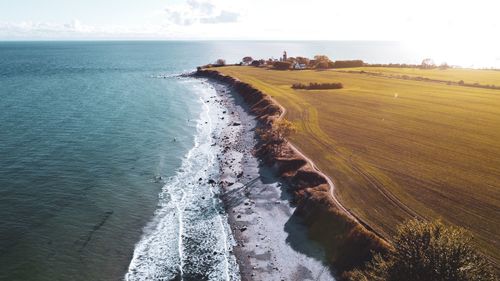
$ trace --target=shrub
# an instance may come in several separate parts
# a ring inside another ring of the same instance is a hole
[[[400,280],[415,281],[490,281],[497,280],[495,273],[484,257],[479,254],[473,246],[471,235],[462,228],[446,226],[439,221],[429,222],[423,222],[416,220],[410,220],[399,227],[393,242],[395,248],[384,257],[380,255],[376,256],[363,270],[356,270],[347,274],[349,279],[359,281],[375,280],[380,281],[396,281]]]
[[[327,61],[325,62],[331,61],[329,57],[325,55],[316,55],[315,54],[314,59],[316,62]]]
[[[217,59],[216,64],[215,62],[215,66],[222,66],[226,65],[226,61],[223,59]]]
[[[360,67],[364,66],[364,62],[361,60],[346,60],[342,61],[335,61],[333,65],[333,68],[345,68],[356,67]]]
[[[295,57],[288,57],[286,61],[287,61],[293,64],[298,61],[296,59]]]
[[[295,129],[294,125],[290,121],[283,119],[277,121],[273,123],[273,131],[275,135],[277,140],[280,142],[284,142],[290,135],[294,133],[296,129]]]
[[[308,58],[302,57],[298,56],[300,57],[296,57],[296,61],[300,64],[309,65],[310,61]]]
[[[315,66],[316,69],[328,69],[329,67],[329,63],[325,61],[322,61],[318,62]]]
[[[296,131],[295,127],[290,121],[282,119],[277,121],[273,122],[271,127],[266,129],[258,129],[257,132],[262,141],[270,148],[271,152],[275,155],[279,155],[284,143],[286,143],[286,139],[292,134]]]
[[[328,56],[324,55],[316,55],[315,57],[314,55],[314,60],[310,61],[311,64],[314,64],[314,68],[319,69],[324,69],[333,68],[333,64],[334,64],[329,58]]]
[[[291,67],[291,63],[290,62],[282,61],[277,61],[273,63],[273,67],[276,69],[281,70],[286,70],[290,68]]]
[[[262,64],[263,64],[261,61],[257,60],[253,60],[250,65],[252,66],[256,66],[257,67],[261,65]]]
[[[298,89],[313,90],[335,89],[339,89],[343,88],[343,84],[341,83],[311,83],[308,85],[300,83],[296,83],[292,85],[293,90],[294,89]]]

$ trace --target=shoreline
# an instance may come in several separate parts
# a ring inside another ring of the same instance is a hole
[[[197,119],[187,119],[185,124],[193,124],[196,129],[193,140],[193,146],[187,151],[174,175],[167,178],[155,178],[164,185],[159,195],[158,207],[152,218],[144,228],[140,239],[135,245],[134,252],[124,279],[129,280],[163,279],[168,280],[214,280],[222,276],[226,280],[240,280],[236,257],[232,254],[233,238],[221,198],[221,190],[217,184],[220,178],[218,154],[224,149],[214,141],[222,135],[224,128],[230,127],[230,118],[221,118],[226,110],[214,88],[206,86],[206,82],[195,79],[187,79],[185,82],[202,107]]]
[[[248,106],[235,91],[217,81],[209,80],[208,83],[213,86],[220,97],[219,102],[228,110],[221,118],[229,118],[229,125],[216,140],[223,149],[218,157],[220,165],[220,180],[218,184],[223,190],[221,198],[225,206],[229,224],[236,243],[232,248],[239,264],[241,280],[319,280],[330,281],[335,280],[327,265],[325,252],[319,244],[308,237],[306,224],[295,212],[296,208],[293,203],[294,196],[290,188],[278,178],[272,168],[265,165],[254,154],[257,141],[255,134],[255,129],[258,125],[255,116],[250,115]]]
[[[299,217],[307,227],[307,236],[321,245],[326,254],[326,260],[331,269],[335,269],[341,279],[343,274],[356,267],[362,266],[366,261],[371,260],[373,253],[385,253],[391,246],[358,220],[343,208],[333,195],[332,183],[330,179],[316,168],[313,162],[288,142],[282,147],[285,152],[280,155],[274,155],[265,144],[255,144],[257,156],[261,161],[273,167],[276,176],[289,186],[292,194],[292,201],[297,204],[293,214]],[[224,75],[215,70],[199,69],[191,76],[209,78],[234,90],[242,100],[247,108],[249,114],[256,117],[256,128],[270,129],[273,123],[284,115],[286,110],[270,97],[249,85],[232,77]]]

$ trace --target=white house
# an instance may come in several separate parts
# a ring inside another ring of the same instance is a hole
[[[297,62],[294,62],[292,66],[293,69],[297,69],[298,70],[302,69],[306,69],[307,65],[306,67],[306,64],[301,64]]]

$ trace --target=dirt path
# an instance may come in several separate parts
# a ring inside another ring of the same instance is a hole
[[[335,189],[335,185],[329,176],[328,176],[318,169],[312,160],[299,150],[295,145],[288,141],[289,144],[292,150],[305,159],[308,163],[319,175],[324,177],[328,181],[330,195],[337,206],[341,210],[348,216],[357,222],[361,223],[358,218],[354,215],[343,205],[341,203],[337,198],[334,193]],[[285,108],[273,98],[271,96],[267,96],[281,109],[281,113],[277,120],[282,120],[286,114],[286,108]]]
[[[334,203],[343,213],[356,222],[362,225],[383,240],[386,241],[388,240],[381,234],[372,227],[365,221],[358,217],[354,214],[340,202],[335,194],[335,185],[332,179],[318,168],[311,159],[302,152],[301,152],[299,148],[289,141],[288,142],[291,149],[306,160],[309,165],[321,176],[322,176],[326,179],[329,186],[329,193]],[[286,114],[287,110],[279,103],[275,99],[268,95],[268,96],[272,101],[275,104],[281,109],[281,113],[277,120],[282,120]]]

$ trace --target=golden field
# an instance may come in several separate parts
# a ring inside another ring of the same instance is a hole
[[[454,82],[458,82],[461,80],[468,84],[472,84],[477,83],[483,85],[493,85],[500,86],[500,71],[496,70],[488,70],[456,69],[449,69],[445,70],[439,69],[398,68],[381,67],[361,67],[357,68],[350,68],[345,70],[352,71],[362,71],[382,74],[386,76],[401,76],[405,75],[412,78],[420,77],[438,80]]]
[[[216,69],[249,84],[271,96],[287,109],[286,118],[296,125],[297,131],[291,138],[292,142],[315,162],[318,167],[333,179],[336,186],[335,191],[341,202],[353,213],[389,239],[394,232],[397,224],[410,217],[441,218],[447,222],[462,226],[471,231],[483,252],[492,258],[498,266],[500,262],[500,91],[424,81],[405,80],[359,73],[349,73],[333,70],[276,71],[264,68],[229,66]],[[359,70],[425,77],[448,81],[463,80],[468,83],[493,84],[500,86],[500,71],[454,69],[442,70],[430,70],[368,67],[364,68],[342,69],[342,71]],[[292,83],[326,83],[341,82],[345,88],[334,90],[292,90]]]

